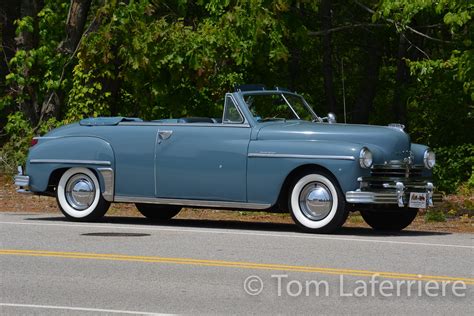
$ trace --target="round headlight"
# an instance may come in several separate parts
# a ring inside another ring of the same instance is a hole
[[[428,169],[432,169],[435,165],[436,160],[435,155],[435,154],[432,150],[428,149],[424,152],[424,154],[423,159],[425,167]]]
[[[363,168],[369,168],[372,166],[373,160],[372,154],[370,150],[368,148],[364,147],[363,147],[360,152],[359,158],[360,166]]]

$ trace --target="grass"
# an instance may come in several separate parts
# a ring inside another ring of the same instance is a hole
[[[361,215],[357,212],[350,214],[347,220],[349,223],[356,224],[360,224],[365,223],[365,222]]]
[[[446,222],[446,216],[444,212],[440,210],[428,210],[425,215],[425,222]]]

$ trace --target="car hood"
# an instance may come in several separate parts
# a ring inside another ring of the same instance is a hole
[[[367,147],[374,152],[383,153],[384,160],[398,160],[408,156],[408,152],[410,148],[410,140],[409,135],[399,129],[389,127],[368,125],[350,124],[333,124],[302,121],[287,121],[283,122],[270,122],[262,124],[257,136],[257,140],[301,140],[342,142],[359,144]],[[380,155],[375,155],[381,157]]]

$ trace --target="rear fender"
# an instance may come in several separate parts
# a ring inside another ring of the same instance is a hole
[[[26,173],[30,178],[30,190],[36,193],[43,193],[47,191],[51,176],[56,170],[67,169],[74,167],[84,167],[93,170],[98,177],[103,195],[106,200],[113,200],[113,195],[115,162],[113,149],[108,142],[98,137],[81,136],[79,137],[72,137],[50,138],[43,141],[41,139],[37,145],[31,148],[28,157],[26,167]]]

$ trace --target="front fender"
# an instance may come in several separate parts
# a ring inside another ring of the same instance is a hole
[[[247,176],[248,189],[247,194],[249,202],[275,204],[278,196],[285,180],[290,173],[297,168],[306,165],[318,165],[328,170],[334,175],[342,190],[344,192],[356,189],[359,185],[357,179],[360,176],[368,175],[369,169],[362,169],[359,164],[359,152],[363,145],[346,142],[322,141],[280,141],[268,140],[260,141],[250,141],[248,159],[248,178]]]
[[[428,146],[420,144],[412,143],[411,146],[411,151],[414,157],[414,163],[417,165],[422,165],[424,164],[423,159],[424,152],[429,148]]]
[[[97,137],[81,136],[79,137],[39,138],[38,144],[31,148],[29,152],[26,167],[26,173],[30,178],[30,190],[34,192],[39,193],[46,191],[51,176],[55,170],[76,167],[85,167],[94,170],[98,176],[102,192],[106,191],[102,169],[115,170],[115,166],[114,152],[110,144],[106,141]]]
[[[429,147],[425,145],[413,143],[411,145],[411,151],[414,157],[414,164],[417,165],[422,165],[423,167],[422,176],[427,177],[432,177],[432,170],[426,169],[426,167],[424,167],[424,160],[423,162],[425,150],[429,149]]]

